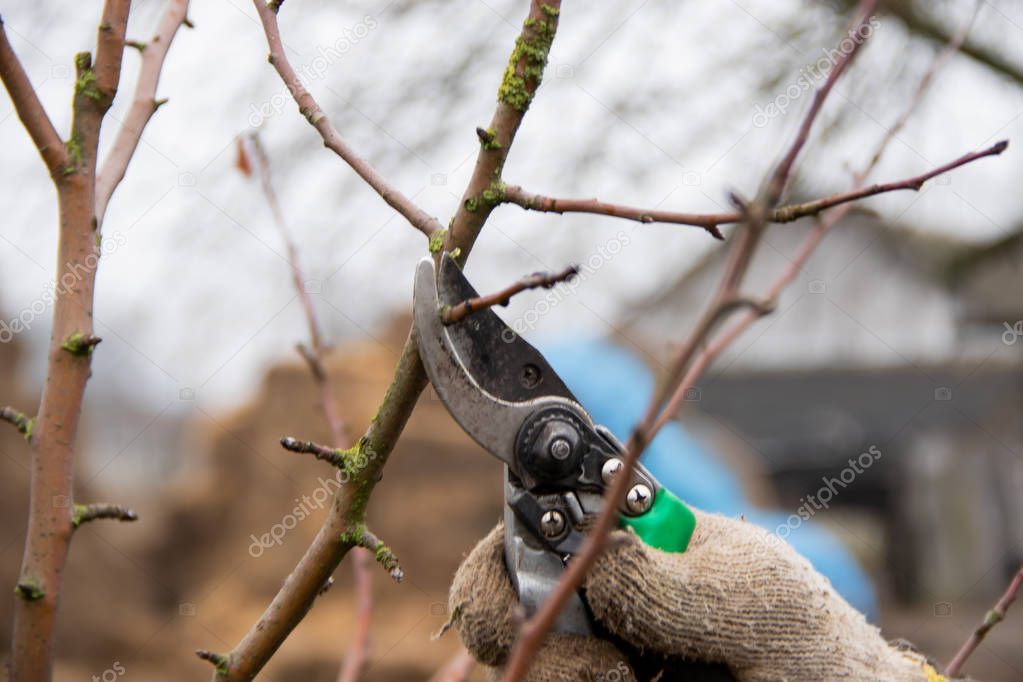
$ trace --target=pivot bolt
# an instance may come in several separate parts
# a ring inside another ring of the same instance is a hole
[[[572,449],[571,445],[567,439],[562,437],[559,437],[552,441],[549,447],[549,451],[552,457],[558,460],[564,460],[570,456]]]
[[[550,510],[543,513],[540,522],[541,530],[547,538],[553,538],[557,537],[563,533],[566,527],[566,522],[565,517],[560,511],[554,510]]]
[[[620,459],[616,458],[610,458],[604,462],[601,472],[601,477],[604,484],[610,486],[622,469],[624,465]]]
[[[646,512],[650,507],[652,503],[652,493],[649,487],[641,483],[632,487],[629,491],[626,498],[626,505],[629,511],[634,514],[641,514]]]

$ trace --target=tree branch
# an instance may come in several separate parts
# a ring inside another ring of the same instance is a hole
[[[523,278],[496,293],[464,300],[456,305],[447,307],[440,312],[445,325],[453,324],[481,310],[496,306],[507,306],[512,296],[524,291],[539,288],[549,289],[561,282],[569,280],[580,272],[578,267],[573,265],[558,273],[552,273],[538,272]]]
[[[395,582],[401,582],[404,577],[404,573],[396,556],[390,548],[385,544],[374,534],[364,527],[361,530],[360,535],[355,544],[359,547],[368,550],[388,573]]]
[[[935,17],[922,8],[929,5],[919,5],[909,0],[889,0],[883,4],[883,9],[900,19],[910,31],[931,41],[942,43],[947,43],[952,39],[951,32],[937,21]],[[1006,57],[1006,52],[971,40],[962,45],[962,53],[979,63],[1013,80],[1019,85],[1023,85],[1023,68]]]
[[[744,218],[743,212],[705,213],[687,213],[645,209],[603,202],[596,199],[557,198],[529,193],[518,186],[507,186],[505,194],[505,203],[516,204],[527,210],[562,214],[567,213],[584,213],[604,215],[645,223],[667,223],[687,225],[702,228],[718,239],[723,239],[718,226],[740,223]],[[966,154],[951,162],[924,174],[901,180],[836,194],[806,202],[779,207],[770,211],[764,220],[769,223],[789,223],[804,217],[815,216],[830,208],[889,192],[908,190],[918,191],[930,179],[983,157],[1001,154],[1008,147],[1008,142],[1003,140],[981,151]]]
[[[950,678],[959,676],[966,661],[979,646],[991,629],[1005,618],[1008,610],[1017,597],[1018,592],[1023,584],[1023,568],[1019,569],[1005,592],[995,605],[985,616],[984,620],[974,631],[946,667],[945,675]]]
[[[10,44],[2,18],[0,18],[0,77],[11,99],[19,118],[26,129],[40,154],[51,176],[55,182],[59,180],[68,164],[68,153],[38,97],[21,63]]]
[[[472,655],[464,649],[462,649],[430,678],[429,682],[464,682],[468,679],[470,674],[476,663]]]
[[[498,103],[488,128],[477,128],[480,146],[473,173],[449,228],[443,248],[455,255],[459,265],[464,264],[468,251],[465,245],[471,245],[494,208],[504,200],[506,188],[502,175],[504,165],[522,121],[541,82],[548,55],[557,30],[560,13],[561,0],[531,0],[529,13],[512,51],[498,91]]]
[[[364,518],[367,502],[427,380],[419,355],[414,332],[410,330],[392,379],[378,413],[355,448],[367,449],[376,455],[347,485],[340,488],[326,520],[308,549],[260,618],[232,651],[225,669],[215,671],[214,680],[252,680],[308,611],[319,589],[353,546],[338,540]],[[529,16],[517,41],[498,95],[498,104],[490,127],[493,143],[482,146],[465,197],[474,196],[500,177],[500,171],[529,103],[521,98],[524,93],[530,100],[538,86],[557,24],[560,0],[543,3],[532,0]],[[493,206],[471,212],[463,199],[439,248],[458,254],[459,263],[464,263]],[[525,56],[523,45],[533,46]],[[258,12],[263,10],[256,0]]]
[[[557,585],[535,614],[523,624],[504,671],[501,682],[513,682],[524,677],[542,642],[568,600],[582,584],[587,572],[606,547],[611,530],[616,526],[618,502],[624,499],[631,475],[639,456],[653,438],[653,428],[664,402],[682,376],[697,349],[709,335],[727,307],[733,307],[740,295],[738,290],[759,240],[767,213],[773,208],[782,194],[799,151],[805,143],[810,130],[835,82],[855,55],[861,43],[855,41],[853,49],[842,54],[827,80],[815,94],[814,99],[789,150],[766,182],[760,198],[749,209],[749,214],[738,239],[733,240],[726,270],[716,293],[693,333],[681,349],[672,364],[667,385],[652,400],[643,418],[633,431],[626,446],[622,470],[605,493],[603,507],[589,531],[581,549],[568,564]],[[862,27],[873,11],[877,0],[862,0],[857,12],[857,26]]]
[[[736,213],[705,214],[676,212],[641,208],[604,202],[597,199],[559,198],[530,193],[519,186],[508,185],[505,194],[505,203],[515,204],[527,210],[562,214],[567,213],[581,213],[596,214],[625,219],[647,224],[654,223],[669,223],[687,225],[702,228],[718,240],[725,239],[717,226],[737,222],[741,217]]]
[[[132,510],[123,506],[105,503],[94,503],[87,505],[74,505],[72,520],[72,528],[77,528],[86,523],[101,519],[110,519],[128,522],[138,521],[138,515]]]
[[[309,332],[310,346],[298,344],[296,348],[306,361],[320,394],[321,406],[336,448],[347,447],[350,443],[323,360],[325,350],[320,325],[299,264],[297,248],[291,236],[273,184],[269,158],[257,131],[248,136],[264,195],[274,220],[284,240],[294,288],[301,301]],[[362,548],[354,548],[352,564],[357,606],[356,631],[339,673],[338,682],[355,682],[364,668],[369,655],[373,605],[372,582],[367,551]],[[240,167],[251,167],[246,150],[246,139],[239,138]]]
[[[30,439],[31,437],[35,420],[9,406],[0,408],[0,420],[7,421],[16,427],[18,431],[24,435],[26,439]]]
[[[3,418],[13,421],[30,442],[32,475],[26,542],[17,586],[9,670],[12,680],[44,680],[52,678],[57,609],[69,546],[74,529],[82,523],[101,518],[136,520],[135,512],[113,504],[57,505],[55,500],[71,500],[74,471],[74,448],[86,384],[91,372],[91,356],[99,339],[92,333],[94,290],[103,210],[110,195],[106,194],[97,213],[96,160],[101,126],[119,86],[130,0],[105,0],[96,39],[95,61],[87,51],[76,55],[71,130],[67,143],[61,141],[12,49],[0,19],[0,75],[22,121],[47,166],[57,190],[59,221],[57,280],[64,282],[63,273],[73,274],[73,285],[58,287],[54,302],[46,378],[36,421],[5,408]],[[119,160],[126,168],[135,146],[119,152]],[[163,57],[156,65],[143,68],[156,81]],[[124,174],[121,168],[109,191]]]
[[[277,18],[278,5],[267,4],[264,0],[252,0],[264,29],[270,51],[269,60],[289,89],[302,114],[323,138],[324,145],[339,156],[394,209],[428,237],[443,228],[435,218],[429,215],[380,175],[370,163],[356,153],[333,126],[326,115],[302,83],[288,60],[280,36]]]
[[[304,454],[312,454],[315,458],[328,463],[337,468],[344,470],[347,465],[345,451],[339,449],[327,447],[310,441],[303,441],[290,437],[283,437],[280,441],[281,446],[285,449],[294,452]]]
[[[96,182],[96,214],[98,222],[102,223],[110,199],[122,179],[141,139],[142,133],[155,112],[166,100],[155,100],[155,95],[165,59],[178,30],[186,19],[189,0],[168,0],[166,9],[151,40],[147,43],[125,42],[141,52],[142,61],[135,87],[132,104],[119,129],[115,139],[99,171]]]

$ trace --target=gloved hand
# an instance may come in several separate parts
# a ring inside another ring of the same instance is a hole
[[[829,582],[783,541],[751,523],[696,511],[696,530],[685,553],[668,554],[644,544],[632,531],[615,531],[609,548],[591,569],[584,585],[586,601],[599,625],[646,656],[724,664],[739,682],[860,680],[895,682],[936,682],[944,680],[922,656],[888,645],[879,632],[833,590]],[[497,677],[506,661],[518,631],[517,600],[503,561],[503,524],[499,524],[472,551],[457,571],[449,597],[451,620],[469,651]],[[554,633],[548,635],[527,679],[548,682],[587,680],[607,682],[636,679],[626,656],[611,641]]]

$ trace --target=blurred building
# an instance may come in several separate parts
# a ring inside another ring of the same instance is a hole
[[[776,312],[753,326],[713,367],[690,397],[689,426],[740,461],[767,471],[785,509],[815,511],[809,497],[830,484],[824,520],[837,525],[868,562],[886,566],[900,596],[940,602],[957,598],[968,590],[976,597],[1001,590],[1023,559],[1023,453],[1023,302],[1017,294],[1023,289],[1023,233],[982,245],[893,228],[866,214],[855,214],[829,234],[781,299]],[[637,309],[622,334],[631,341],[639,339],[654,358],[668,358],[668,343],[682,340],[709,299],[723,269],[725,249],[721,247],[665,289],[653,303]],[[784,268],[812,225],[808,223],[771,228],[750,270],[744,292],[763,292]],[[873,448],[881,454],[868,470],[849,473],[850,461]]]

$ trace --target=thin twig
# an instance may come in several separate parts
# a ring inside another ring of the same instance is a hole
[[[0,17],[0,77],[13,103],[19,118],[29,134],[54,180],[59,181],[68,165],[68,153],[61,139],[39,99],[21,63],[9,42],[3,20]]]
[[[980,645],[991,629],[1005,618],[1008,610],[1017,597],[1018,592],[1023,584],[1023,568],[1019,569],[1010,583],[1007,589],[992,609],[988,611],[981,623],[974,631],[946,667],[946,676],[950,678],[959,676],[966,661]]]
[[[716,294],[694,331],[677,356],[669,373],[671,383],[652,400],[645,416],[633,431],[626,446],[623,469],[605,493],[603,507],[587,535],[582,547],[569,563],[559,582],[534,615],[523,623],[502,677],[502,682],[513,682],[524,677],[544,638],[569,599],[583,582],[587,572],[606,547],[611,530],[616,526],[618,501],[624,499],[631,474],[640,455],[652,438],[650,432],[664,402],[692,359],[694,353],[711,332],[720,317],[723,306],[732,305],[739,296],[738,290],[758,242],[765,215],[776,204],[784,189],[796,157],[837,78],[855,55],[861,43],[854,41],[854,48],[842,55],[826,82],[815,94],[813,103],[805,116],[797,136],[780,164],[770,176],[761,197],[754,205],[739,238],[733,241],[729,262]],[[862,0],[857,12],[859,26],[863,26],[873,11],[877,0]]]
[[[358,547],[352,550],[351,561],[353,569],[354,589],[356,600],[356,625],[354,634],[338,674],[337,682],[355,682],[360,676],[368,661],[371,641],[373,606],[372,575],[370,571],[370,552],[366,548]]]
[[[344,469],[346,465],[344,454],[342,450],[321,445],[311,441],[302,441],[289,436],[281,438],[280,443],[283,448],[290,451],[303,454],[312,454],[315,458],[328,463],[338,468]]]
[[[524,291],[539,288],[549,289],[561,282],[567,281],[578,274],[579,270],[578,266],[572,265],[557,273],[538,272],[523,278],[496,293],[467,299],[453,306],[445,308],[441,313],[444,324],[449,325],[460,321],[476,312],[495,306],[507,306],[513,296]]]
[[[166,100],[154,99],[166,56],[179,28],[183,25],[187,15],[189,0],[168,0],[166,9],[151,40],[147,43],[125,42],[140,50],[142,61],[135,87],[132,103],[118,130],[112,146],[100,168],[96,180],[96,218],[102,223],[110,199],[122,179],[139,143],[143,132],[154,113]]]
[[[867,178],[876,168],[887,148],[922,102],[937,73],[960,48],[967,36],[980,6],[978,2],[970,19],[952,39],[924,74],[907,106],[881,139],[867,164],[854,175],[854,190],[863,186]],[[677,416],[679,410],[685,403],[685,395],[697,382],[713,361],[745,331],[766,313],[756,310],[749,310],[703,350],[678,385],[651,431],[654,435],[669,421]],[[815,226],[798,250],[795,256],[768,289],[767,300],[776,302],[785,288],[794,280],[827,232],[844,219],[852,208],[852,204],[843,204],[820,215]],[[946,172],[958,165],[946,164],[944,168]]]
[[[374,557],[377,562],[386,570],[395,582],[401,582],[404,578],[404,572],[396,556],[390,548],[380,540],[377,536],[367,529],[363,528],[358,542],[358,546],[369,551]]]
[[[23,413],[8,406],[0,408],[0,420],[7,421],[16,427],[18,431],[27,437],[31,435],[34,420]]]
[[[504,203],[515,204],[527,210],[560,214],[569,213],[583,213],[603,215],[649,224],[654,223],[672,223],[700,227],[719,240],[725,239],[717,226],[738,222],[741,217],[736,213],[706,214],[678,212],[641,208],[605,202],[597,199],[559,198],[531,193],[519,186],[507,185],[505,194]]]
[[[293,285],[301,302],[309,333],[310,345],[298,344],[296,348],[307,364],[319,391],[322,411],[329,427],[335,448],[348,447],[350,442],[323,359],[326,350],[319,322],[299,262],[297,248],[291,235],[273,183],[270,161],[257,131],[248,136],[259,175],[262,189],[275,223],[285,244]],[[338,682],[356,682],[369,658],[373,605],[372,581],[367,550],[358,547],[353,549],[353,573],[357,607],[356,631],[339,673]],[[239,138],[239,154],[245,154],[245,140]]]
[[[129,508],[124,506],[106,503],[94,503],[86,505],[74,505],[72,520],[72,527],[77,528],[84,524],[95,520],[106,519],[117,520],[125,522],[133,522],[139,520],[136,512]]]
[[[383,178],[369,162],[357,154],[333,126],[326,115],[298,77],[286,55],[280,36],[276,10],[263,0],[253,0],[267,39],[270,51],[269,60],[287,86],[303,115],[322,137],[325,146],[333,151],[340,157],[396,211],[428,237],[435,232],[443,229],[439,222]]]
[[[430,678],[429,682],[464,682],[468,679],[471,672],[475,666],[475,660],[469,652],[463,648]]]
[[[644,209],[602,202],[596,199],[572,199],[548,197],[529,193],[517,186],[507,186],[504,200],[530,210],[562,214],[567,213],[586,213],[604,215],[632,220],[643,223],[669,223],[687,225],[705,229],[716,238],[724,239],[717,227],[742,222],[745,215],[741,212],[709,213],[686,213]],[[985,156],[998,155],[1006,149],[1008,142],[1003,140],[981,151],[967,154],[927,173],[898,181],[864,187],[805,202],[778,207],[770,211],[764,220],[768,223],[789,223],[805,217],[817,215],[830,208],[886,193],[909,190],[918,191],[930,179]]]

